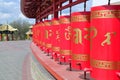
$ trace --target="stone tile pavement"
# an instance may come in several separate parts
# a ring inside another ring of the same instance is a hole
[[[34,55],[30,55],[32,56],[31,59],[31,70],[32,78],[35,80],[56,80],[56,78],[51,75],[43,66],[44,65],[40,65],[40,64],[37,60]]]
[[[0,80],[22,80],[22,68],[23,62],[25,58],[25,56],[29,53],[31,53],[31,51],[29,47],[30,43],[30,41],[8,41],[8,42],[6,41],[4,42],[0,42]]]
[[[31,41],[27,41],[27,40],[25,41],[5,41],[0,42],[0,80],[33,80],[32,76],[31,75],[31,67],[32,67],[31,65],[32,63],[37,64],[36,68],[37,67],[38,67],[37,70],[39,70],[40,68],[40,66],[37,66],[40,65],[38,62],[31,58],[33,57],[31,53],[32,53],[30,49],[30,45]],[[42,76],[47,72],[43,71],[41,72],[41,70],[38,72],[41,74],[42,72],[42,75]],[[39,80],[45,80],[43,79],[36,79]],[[44,78],[45,76],[46,78],[46,74],[45,75]],[[39,75],[37,76],[41,76],[41,75]]]

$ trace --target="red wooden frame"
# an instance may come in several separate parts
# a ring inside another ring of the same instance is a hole
[[[21,9],[24,15],[25,15],[30,18],[35,18],[36,19],[36,23],[37,22],[43,21],[41,20],[48,17],[48,15],[53,14],[54,18],[58,18],[58,11],[59,13],[59,10],[61,15],[61,10],[68,8],[80,3],[88,1],[86,0],[77,0],[73,2],[73,0],[21,0]],[[64,6],[61,5],[65,2],[66,2],[69,1],[69,4],[68,4]],[[71,12],[71,7],[70,10]]]

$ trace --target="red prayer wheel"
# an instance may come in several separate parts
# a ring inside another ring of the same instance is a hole
[[[90,62],[89,58],[90,54],[90,32],[89,34],[90,26],[90,12],[75,12],[71,14],[71,22],[72,30],[71,45],[71,51],[72,49],[71,56],[71,65],[72,69],[79,70],[86,68],[89,68],[90,66]]]
[[[34,38],[35,44],[37,44],[37,40],[36,29],[37,31],[36,26],[38,24],[35,24],[34,29],[35,36],[34,34],[34,36],[35,40]]]
[[[70,16],[60,16],[60,44],[61,42],[60,47],[60,62],[69,62],[71,52],[70,47],[71,40],[70,42],[71,35],[71,31],[70,20]],[[63,44],[64,44],[64,45],[63,46]]]
[[[40,40],[40,42],[39,40],[41,47],[40,45],[41,50],[45,51],[45,38],[44,34],[45,36],[44,30],[45,32],[45,26],[42,21],[41,23],[40,21],[40,38],[39,36]]]
[[[39,47],[39,39],[38,41],[39,35],[39,28],[38,30],[39,27],[37,23],[36,28],[36,42]]]
[[[34,35],[33,34],[34,39],[34,43],[37,44],[37,24],[35,24],[33,28],[33,33]]]
[[[33,34],[32,39],[35,44],[35,26],[34,24],[32,30]]]
[[[92,69],[91,76],[96,80],[120,80],[120,75],[118,78],[117,72],[120,72],[120,5],[105,5],[107,6],[102,6],[92,7],[91,18],[91,49],[91,55],[90,57],[91,61],[91,65]]]
[[[52,29],[53,33],[52,40],[52,52],[53,50],[52,56],[54,59],[55,60],[59,57],[60,45],[59,46],[60,40],[59,26],[60,24],[58,19],[54,18],[53,20],[52,18]]]
[[[39,40],[39,35],[40,31],[39,30],[39,25],[41,24],[38,23],[34,25],[36,26],[33,27],[33,35],[35,43],[40,47]]]
[[[49,39],[48,44],[48,50],[50,55],[52,52],[52,46],[53,40],[52,42],[53,38],[53,28],[51,22],[50,23],[51,26],[48,26],[48,31],[49,29],[48,33],[49,37],[48,41]]]
[[[51,25],[51,24],[50,20],[47,20],[44,22],[45,26],[45,40],[46,44],[45,45],[47,54],[49,54],[50,51],[52,47],[51,40],[52,34],[52,30],[50,29]]]
[[[41,41],[41,25],[42,27],[41,22],[36,25],[38,26],[36,30],[37,30],[37,34],[38,36],[37,40],[39,48],[43,47],[42,46]]]

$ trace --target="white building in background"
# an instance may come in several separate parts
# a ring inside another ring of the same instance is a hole
[[[103,5],[107,5],[108,4],[108,0],[92,0],[92,6],[96,6]],[[111,0],[111,4],[114,5],[112,4],[116,5],[120,5],[120,0]]]

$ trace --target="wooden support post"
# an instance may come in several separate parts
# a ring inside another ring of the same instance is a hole
[[[108,0],[108,5],[110,5],[110,1],[112,0]]]
[[[84,3],[84,11],[86,11],[86,0]]]
[[[59,8],[63,7],[62,6],[62,2],[61,4],[60,0],[59,1]],[[62,14],[62,10],[60,10],[60,17]]]
[[[72,8],[71,10],[72,6],[70,6],[70,23],[71,21],[71,16]],[[72,2],[72,0],[69,0],[69,4],[73,3]]]
[[[53,12],[54,18],[58,18],[58,11],[55,10],[58,8],[58,5],[55,4],[56,0],[53,0]]]

